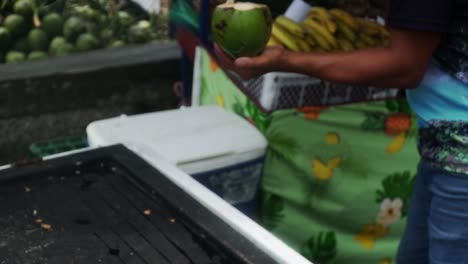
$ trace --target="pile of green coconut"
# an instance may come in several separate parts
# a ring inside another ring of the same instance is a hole
[[[140,44],[168,37],[167,28],[167,20],[164,16],[145,13],[129,0],[0,0],[0,61],[6,63],[14,63],[39,60],[49,57],[58,57],[77,52],[84,52],[104,48],[115,48],[124,46],[128,44]]]

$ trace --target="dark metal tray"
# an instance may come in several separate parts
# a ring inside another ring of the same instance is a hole
[[[231,264],[252,263],[276,263],[272,259],[165,177],[158,171],[123,146],[113,146],[28,165],[17,166],[0,172],[0,264],[93,263],[136,263],[157,264],[174,263],[178,264],[227,263]]]

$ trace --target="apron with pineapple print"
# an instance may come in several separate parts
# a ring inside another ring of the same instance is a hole
[[[419,158],[416,147],[416,121],[405,100],[397,100],[325,108],[311,107],[276,112],[270,115],[262,114],[231,82],[206,52],[202,50],[198,65],[201,72],[199,97],[200,105],[217,105],[240,115],[257,127],[265,136],[270,144],[265,163],[262,183],[261,224],[293,248],[315,263],[328,264],[370,263],[382,264],[393,263],[400,239],[403,233],[416,168]]]

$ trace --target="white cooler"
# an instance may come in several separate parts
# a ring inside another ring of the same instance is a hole
[[[87,130],[88,140],[91,147],[105,146],[122,143],[135,152],[146,155],[162,156],[190,175],[244,213],[252,217],[256,217],[260,184],[264,158],[267,146],[267,142],[261,133],[249,123],[237,115],[216,106],[204,106],[129,116],[123,115],[119,117],[94,122],[88,125]]]

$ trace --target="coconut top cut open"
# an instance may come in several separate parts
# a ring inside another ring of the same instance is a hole
[[[212,20],[212,30],[214,34],[214,38],[221,48],[232,57],[249,56],[257,56],[265,47],[271,34],[271,28],[272,20],[270,11],[267,5],[248,2],[235,2],[231,0],[216,7],[213,13]]]
[[[264,8],[267,6],[263,4],[262,4],[247,2],[237,2],[229,0],[222,4],[217,6],[217,8],[228,9],[234,9],[240,11],[247,11],[252,10],[258,8]]]

